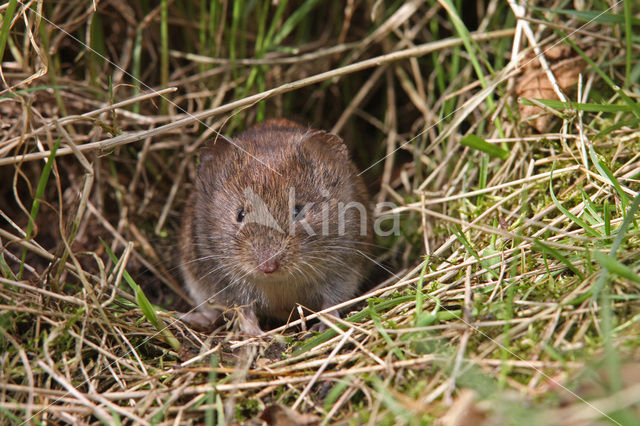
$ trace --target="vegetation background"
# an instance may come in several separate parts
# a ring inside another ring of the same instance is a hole
[[[8,1],[0,6],[0,424],[219,424],[236,422],[282,424],[558,424],[636,424],[640,415],[640,230],[637,216],[640,186],[640,9],[638,1],[411,0],[279,1],[178,0],[146,1]],[[176,237],[180,214],[194,174],[198,148],[220,131],[229,135],[267,117],[284,117],[338,133],[347,143],[376,201],[394,201],[401,218],[401,236],[381,238],[371,284],[375,291],[346,304],[352,313],[320,335],[309,335],[299,320],[272,330],[270,339],[249,339],[237,333],[233,319],[208,334],[194,330],[167,312],[189,308],[176,268]]]

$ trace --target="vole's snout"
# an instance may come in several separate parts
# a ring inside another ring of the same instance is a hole
[[[276,250],[266,250],[256,256],[256,259],[258,263],[258,269],[262,272],[266,274],[270,274],[275,272],[279,270],[282,258],[282,253]]]
[[[276,259],[270,259],[266,261],[261,263],[259,267],[260,270],[265,273],[268,274],[275,272],[279,269],[279,261]]]

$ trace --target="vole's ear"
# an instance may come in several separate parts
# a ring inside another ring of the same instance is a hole
[[[234,143],[228,138],[220,133],[218,133],[212,141],[206,143],[199,151],[200,161],[200,165],[209,164],[209,163],[213,164],[224,158],[228,159],[228,155],[233,148]]]
[[[333,156],[337,155],[349,159],[348,150],[342,139],[336,134],[318,130],[314,130],[305,134],[300,142],[300,145],[314,152],[324,153]]]

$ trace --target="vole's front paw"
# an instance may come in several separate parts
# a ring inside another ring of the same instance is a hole
[[[252,309],[242,309],[238,311],[238,319],[240,326],[241,331],[246,335],[252,337],[256,337],[264,333],[260,326],[257,317],[255,313]]]
[[[329,328],[325,323],[319,320],[319,321],[312,326],[310,327],[309,331],[321,333],[325,331]]]
[[[326,331],[329,327],[326,323],[319,318],[318,317],[318,322],[311,327],[309,331],[322,332]],[[333,318],[339,319],[341,318],[339,313],[336,309],[336,311],[332,311],[328,313],[328,317],[327,320],[329,321],[333,320]]]
[[[220,313],[196,311],[190,311],[192,312],[181,313],[177,313],[177,317],[181,320],[188,323],[195,328],[199,330],[206,331],[210,331],[214,326],[214,324]]]

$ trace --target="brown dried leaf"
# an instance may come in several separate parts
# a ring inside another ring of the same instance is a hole
[[[567,46],[556,46],[543,52],[561,90],[565,91],[577,83],[579,74],[586,66],[586,61]],[[538,57],[533,57],[536,59],[526,62],[524,71],[516,87],[516,93],[518,97],[559,100],[552,85],[541,65]],[[522,120],[535,115],[544,114],[544,110],[539,107],[520,104],[519,109]],[[538,132],[543,133],[547,130],[551,116],[547,114],[535,118],[530,123]]]

